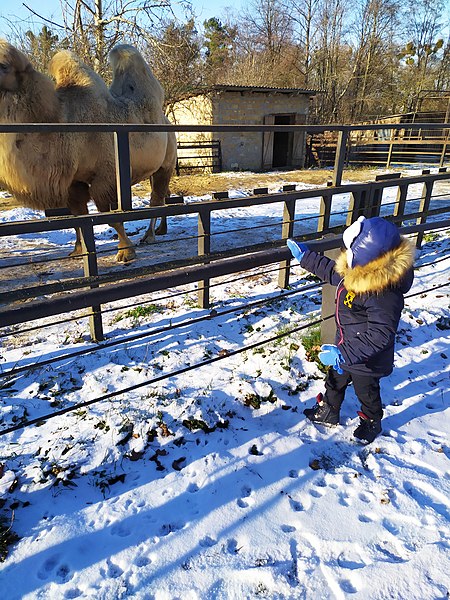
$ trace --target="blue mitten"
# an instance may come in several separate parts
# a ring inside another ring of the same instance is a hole
[[[308,249],[308,247],[306,244],[302,243],[297,244],[294,240],[288,239],[287,241],[287,245],[293,256],[300,262],[304,254]]]
[[[318,356],[321,362],[325,365],[331,366],[336,370],[338,374],[343,374],[343,371],[340,365],[345,362],[344,358],[342,354],[336,345],[329,344],[325,344],[321,346],[321,351]]]

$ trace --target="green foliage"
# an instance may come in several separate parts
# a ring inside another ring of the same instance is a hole
[[[275,403],[277,400],[277,398],[272,388],[267,396],[262,396],[256,393],[247,393],[244,399],[244,404],[255,409],[259,409],[261,407],[261,403],[266,402]]]
[[[215,83],[218,76],[223,76],[223,69],[230,63],[231,57],[231,50],[233,46],[237,32],[235,28],[222,24],[220,20],[215,17],[213,17],[204,22],[205,37],[204,46],[206,49],[206,67],[209,73],[208,78],[211,83]]]
[[[162,306],[155,304],[149,304],[144,306],[140,305],[122,313],[116,316],[113,321],[114,323],[119,321],[125,318],[132,318],[135,320],[154,314],[164,312],[164,308]]]
[[[450,330],[450,317],[446,316],[442,316],[437,319],[436,324],[437,329],[442,330],[440,331],[446,330]]]
[[[322,372],[326,372],[329,368],[322,364],[318,357],[320,351],[321,345],[321,331],[320,324],[309,329],[305,335],[302,339],[302,344],[305,350],[306,359],[311,362],[316,362],[318,367]]]
[[[439,234],[432,232],[430,233],[425,233],[423,237],[423,241],[426,243],[433,242],[439,239]]]
[[[47,26],[43,26],[40,32],[36,34],[29,30],[25,33],[26,43],[27,47],[25,49],[27,53],[32,59],[34,66],[40,70],[46,71],[49,63],[52,57],[61,46],[58,35],[54,35],[50,29]]]

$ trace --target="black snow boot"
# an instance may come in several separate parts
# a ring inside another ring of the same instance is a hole
[[[381,419],[371,419],[358,410],[358,414],[360,418],[360,423],[353,433],[353,436],[362,442],[367,444],[373,442],[376,437],[380,434],[382,430],[381,423]]]
[[[323,396],[320,392],[316,398],[316,405],[312,408],[306,409],[302,412],[310,421],[326,425],[335,425],[339,424],[339,410],[337,410],[330,405],[324,401]]]

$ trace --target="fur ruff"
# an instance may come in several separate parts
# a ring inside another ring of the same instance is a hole
[[[401,244],[396,248],[384,254],[378,258],[363,266],[357,266],[351,269],[347,266],[347,260],[346,251],[341,252],[336,262],[336,272],[342,276],[344,280],[344,285],[347,290],[352,291],[356,294],[373,293],[381,293],[387,288],[392,287],[399,283],[414,263],[414,246],[410,241],[403,237],[402,238]]]

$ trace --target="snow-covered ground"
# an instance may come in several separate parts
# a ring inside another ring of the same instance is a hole
[[[311,282],[297,265],[293,270],[291,294],[279,299],[276,271],[258,270],[236,281],[231,277],[211,289],[216,317],[182,325],[187,319],[206,315],[195,304],[196,296],[186,289],[182,295],[136,299],[136,307],[120,306],[104,318],[107,338],[124,337],[121,346],[96,347],[95,352],[39,366],[39,362],[89,346],[86,321],[81,319],[1,338],[0,373],[26,365],[35,367],[1,379],[0,418],[1,428],[178,371],[178,375],[0,437],[0,514],[13,518],[12,529],[20,538],[0,567],[0,598],[184,599],[364,599],[435,600],[449,598],[450,586],[449,308],[450,232],[428,235],[417,260],[416,278],[399,327],[395,371],[381,382],[385,406],[382,435],[370,446],[357,445],[352,438],[358,405],[352,389],[348,391],[340,426],[328,429],[307,423],[302,412],[323,388],[323,375],[315,363],[307,361],[302,341],[306,329],[235,355],[234,351],[320,318],[320,289],[300,289]],[[23,257],[30,248],[66,254],[75,236],[70,231],[0,239],[0,253]],[[257,215],[251,207],[216,216],[213,226],[223,231],[281,219],[280,206],[264,206]],[[197,241],[182,240],[196,233],[196,217],[179,217],[169,221],[168,243],[144,251],[176,256]],[[45,272],[28,269],[28,284],[59,278],[59,268],[46,266]],[[98,230],[99,243],[115,253],[110,229]],[[4,211],[0,220],[31,218],[31,210]],[[249,244],[268,239],[270,228],[247,232]],[[217,236],[215,250],[232,246],[232,234]],[[317,215],[318,199],[302,207],[304,215]],[[223,357],[196,370],[181,372],[188,366]],[[245,308],[248,303],[273,296],[271,303]],[[151,335],[151,330],[179,323],[180,327]],[[132,335],[149,330],[149,336],[126,341]],[[347,199],[336,200],[335,211],[343,209]],[[143,224],[130,234],[137,241]]]

